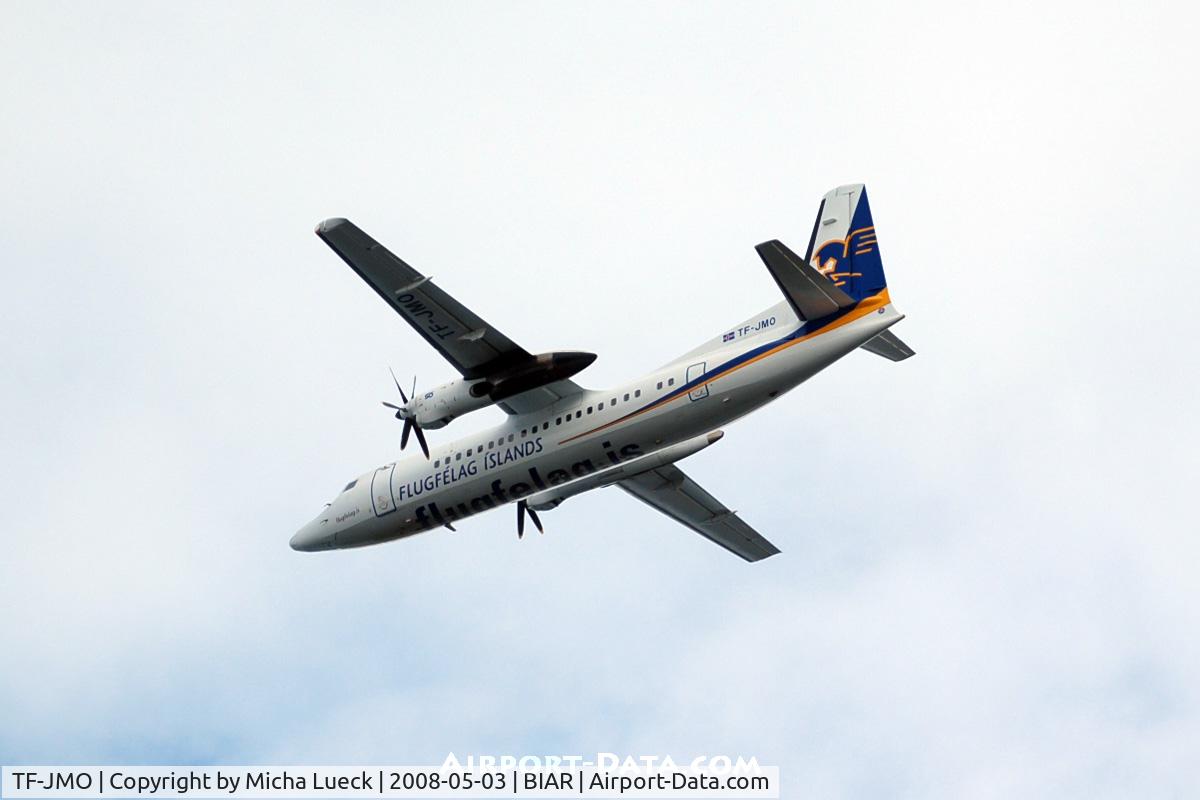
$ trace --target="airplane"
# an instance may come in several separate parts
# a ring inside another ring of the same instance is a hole
[[[785,299],[647,374],[607,390],[585,390],[571,379],[595,360],[595,354],[572,351],[529,353],[344,218],[322,221],[314,232],[459,372],[460,377],[425,392],[406,392],[392,373],[401,404],[384,402],[402,424],[401,451],[414,433],[422,453],[375,468],[350,481],[340,493],[290,539],[293,550],[318,551],[363,547],[455,525],[476,514],[515,503],[517,536],[524,536],[526,517],[543,533],[542,514],[583,492],[614,485],[746,561],[759,561],[781,551],[680,469],[677,462],[721,440],[723,426],[775,400],[842,357],[860,348],[897,362],[915,354],[888,329],[903,318],[891,304],[865,185],[853,184],[832,189],[822,199],[804,258],[776,239],[755,248]],[[432,447],[424,434],[471,412],[495,404],[508,415],[502,425]]]

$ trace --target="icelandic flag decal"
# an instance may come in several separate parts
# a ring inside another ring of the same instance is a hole
[[[734,339],[736,333],[732,332],[729,332],[723,335],[722,343],[728,342]]]

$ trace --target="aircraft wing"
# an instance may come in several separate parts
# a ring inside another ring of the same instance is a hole
[[[748,561],[757,561],[779,553],[778,549],[674,465],[666,465],[638,474],[615,484],[633,496],[731,552]]]
[[[466,379],[480,378],[531,359],[532,355],[447,293],[348,220],[333,217],[317,225],[316,233],[335,252]],[[581,390],[573,381],[563,380],[507,399],[498,404],[510,414],[528,413]]]

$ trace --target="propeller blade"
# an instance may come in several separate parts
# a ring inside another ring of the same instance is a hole
[[[526,504],[526,509],[535,526],[540,534],[544,534],[544,529],[536,512]]]
[[[525,515],[527,514],[533,522],[540,534],[544,533],[544,529],[536,512],[531,508],[529,508],[526,500],[523,499],[518,501],[517,508],[517,524],[518,540],[523,537],[525,522]]]
[[[413,430],[414,430],[418,441],[425,456],[429,460],[430,458],[430,451],[421,428],[420,426],[413,423]],[[411,419],[406,418],[406,426]]]
[[[398,380],[389,365],[389,372],[392,376],[397,389],[399,392],[403,402],[407,405],[409,401],[398,381]],[[414,384],[414,395],[415,393],[415,382]]]
[[[407,407],[410,403],[409,397],[405,393],[393,371],[389,365],[388,369],[405,406],[401,407],[384,400],[383,405],[396,411],[395,418],[403,421],[404,425],[401,440],[401,451],[406,448],[411,433],[415,431],[417,439],[426,458],[430,460],[430,451],[420,426],[415,420],[412,411]],[[412,396],[415,401],[416,376],[414,374],[412,390]]]

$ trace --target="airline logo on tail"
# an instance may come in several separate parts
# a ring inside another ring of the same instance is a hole
[[[811,263],[820,273],[831,280],[839,287],[845,285],[847,278],[860,277],[862,273],[853,271],[853,261],[851,253],[857,256],[874,252],[877,242],[873,226],[868,226],[851,232],[847,237],[828,241],[815,250]],[[844,262],[843,269],[839,271],[839,265]]]

